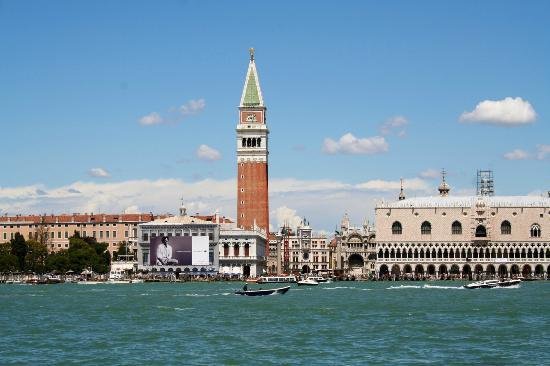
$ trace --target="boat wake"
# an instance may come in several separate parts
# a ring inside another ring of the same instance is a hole
[[[387,288],[388,290],[403,289],[450,289],[454,290],[465,289],[461,286],[444,286],[428,285],[426,284],[421,286],[419,285],[409,285],[391,286]]]
[[[323,287],[323,290],[329,290],[346,289],[355,289],[355,287],[341,286],[338,286],[334,287]]]
[[[402,285],[398,286],[391,286],[385,289],[391,290],[398,289],[418,289],[422,288],[422,286],[412,285]]]
[[[505,286],[500,286],[494,287],[491,289],[518,289],[520,288],[520,284],[515,284],[517,285]]]

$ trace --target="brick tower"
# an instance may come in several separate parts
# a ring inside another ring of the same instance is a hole
[[[269,233],[268,171],[268,136],[269,132],[266,123],[266,108],[264,104],[254,58],[254,49],[250,49],[250,59],[249,64],[239,108],[239,122],[236,129],[237,137],[237,161],[238,165],[237,188],[237,226],[246,229],[251,229],[255,226]]]

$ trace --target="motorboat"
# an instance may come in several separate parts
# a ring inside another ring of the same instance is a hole
[[[290,289],[290,285],[285,287],[278,288],[272,289],[260,289],[262,288],[255,290],[241,290],[235,291],[236,296],[237,295],[250,296],[261,296],[279,294],[284,294]]]
[[[494,279],[496,280],[488,280],[475,282],[465,285],[464,284],[464,288],[470,289],[483,288],[507,287],[518,285],[521,283],[521,279],[508,279],[498,280]]]
[[[467,289],[488,288],[493,288],[498,286],[499,281],[497,280],[485,280],[483,281],[478,281],[462,286]]]
[[[330,281],[326,278],[321,276],[309,276],[308,279],[311,279],[319,283],[325,283]]]
[[[507,279],[503,280],[502,279],[499,283],[498,281],[498,287],[508,287],[518,285],[522,282],[521,281],[520,279]]]
[[[317,286],[320,284],[317,281],[310,277],[310,278],[305,279],[297,282],[297,285],[300,286]]]

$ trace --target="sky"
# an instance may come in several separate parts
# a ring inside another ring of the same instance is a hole
[[[0,178],[0,215],[87,212],[135,212],[176,213],[182,202],[192,212],[236,217],[236,140],[237,112],[249,59],[248,48],[254,47],[261,88],[268,111],[270,219],[273,231],[285,222],[296,226],[303,217],[319,232],[331,233],[346,212],[355,226],[373,221],[376,202],[398,198],[401,177],[407,197],[435,196],[443,168],[453,195],[474,195],[477,169],[493,169],[496,195],[541,195],[550,190],[550,34],[548,1],[271,1],[5,1],[0,2],[0,123],[3,160]]]

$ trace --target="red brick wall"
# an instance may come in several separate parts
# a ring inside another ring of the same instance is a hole
[[[238,163],[237,208],[237,225],[246,229],[252,228],[255,220],[257,226],[269,233],[269,213],[268,190],[268,165],[264,162],[246,162],[244,163]]]

